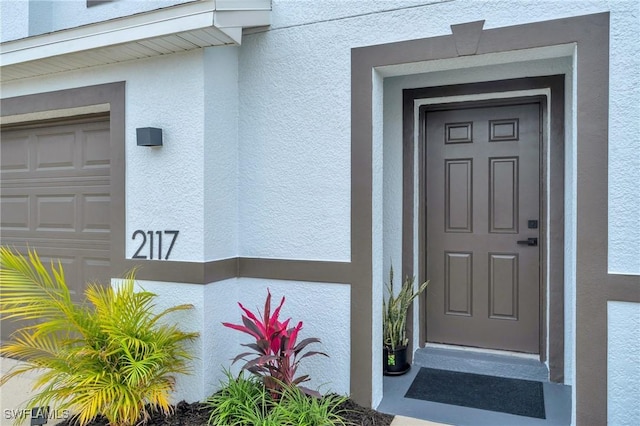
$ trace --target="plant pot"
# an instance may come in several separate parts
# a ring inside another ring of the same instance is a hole
[[[407,346],[397,347],[395,351],[393,351],[389,348],[385,347],[383,349],[383,369],[384,375],[392,376],[405,374],[409,371],[410,367],[407,361]]]

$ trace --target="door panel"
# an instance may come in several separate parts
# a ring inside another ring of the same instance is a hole
[[[517,243],[539,237],[537,229],[528,229],[528,220],[539,220],[539,193],[540,103],[426,112],[426,215],[427,225],[426,252],[427,276],[431,281],[427,294],[427,341],[432,342],[535,353],[539,352],[540,291],[539,268],[539,247]]]

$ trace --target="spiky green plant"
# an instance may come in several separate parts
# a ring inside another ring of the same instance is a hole
[[[272,401],[269,393],[257,376],[252,375],[248,377],[244,377],[244,371],[241,371],[237,378],[233,377],[230,371],[225,371],[226,381],[221,383],[222,387],[220,391],[208,398],[205,402],[212,410],[208,423],[213,426],[248,425],[255,423],[261,423],[267,416],[269,405],[272,405]]]
[[[147,291],[134,292],[134,272],[128,275],[117,289],[91,284],[86,288],[84,304],[74,304],[65,281],[62,265],[51,263],[51,273],[48,272],[35,251],[30,251],[26,257],[5,247],[0,247],[0,309],[3,319],[32,320],[31,324],[16,331],[8,344],[0,348],[0,355],[21,359],[24,363],[0,379],[0,386],[16,375],[35,370],[42,373],[33,387],[37,394],[27,402],[27,408],[52,405],[75,414],[77,423],[84,425],[99,414],[104,415],[112,425],[131,425],[149,416],[145,408],[147,404],[166,413],[171,412],[170,393],[174,388],[175,374],[188,373],[188,360],[192,358],[183,344],[196,338],[197,334],[180,331],[176,326],[163,324],[160,320],[170,312],[190,309],[192,305],[179,305],[155,314],[153,302],[155,295]]]
[[[302,392],[296,387],[289,386],[283,388],[281,397],[278,404],[273,408],[273,413],[284,425],[300,425],[315,426],[317,425],[348,426],[342,415],[347,414],[345,410],[339,407],[349,399],[345,396],[341,396],[334,394],[326,395],[321,398],[308,395]]]
[[[204,402],[212,409],[208,423],[212,426],[323,426],[327,425],[344,426],[348,424],[341,415],[347,412],[340,406],[349,398],[336,395],[330,395],[320,398],[306,394],[294,385],[281,383],[277,390],[279,394],[277,398],[273,397],[272,393],[257,376],[244,377],[244,370],[235,379],[229,371],[225,371],[226,380],[221,383],[222,389]]]
[[[408,339],[406,336],[406,322],[408,310],[414,299],[424,291],[429,283],[429,280],[423,283],[414,292],[414,278],[406,278],[397,294],[395,292],[393,281],[393,267],[391,267],[389,281],[386,285],[388,296],[386,300],[383,299],[383,344],[393,351],[408,344]]]

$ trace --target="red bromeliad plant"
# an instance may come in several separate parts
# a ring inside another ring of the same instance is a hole
[[[251,348],[254,352],[245,352],[240,354],[234,359],[234,363],[241,359],[247,361],[243,368],[261,377],[266,388],[270,390],[273,397],[277,399],[283,386],[296,386],[303,392],[309,395],[320,396],[318,392],[309,389],[299,384],[309,380],[309,376],[305,375],[295,378],[296,373],[300,360],[313,355],[329,356],[322,352],[312,351],[302,352],[309,344],[321,342],[318,338],[307,338],[297,343],[297,338],[303,324],[299,322],[295,327],[288,328],[290,318],[282,322],[278,318],[286,297],[283,297],[275,311],[271,315],[271,295],[269,290],[262,318],[260,318],[239,303],[238,304],[245,314],[242,318],[243,325],[223,323],[224,326],[243,332],[252,336],[257,342],[241,345]],[[252,359],[244,359],[251,355],[257,356]]]

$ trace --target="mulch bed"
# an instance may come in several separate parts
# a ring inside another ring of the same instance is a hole
[[[183,401],[176,405],[174,413],[168,416],[165,416],[157,412],[152,415],[146,426],[206,426],[210,415],[210,410],[205,404],[197,402],[189,404]],[[381,413],[369,408],[362,407],[351,400],[348,400],[339,407],[347,412],[344,416],[345,421],[354,425],[371,426],[390,426],[393,416]],[[87,425],[90,426],[108,426],[108,421],[102,417],[98,417]],[[71,426],[75,423],[70,419],[58,424],[58,426]]]

